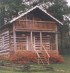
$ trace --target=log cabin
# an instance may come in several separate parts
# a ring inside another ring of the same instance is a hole
[[[59,55],[58,46],[58,26],[60,26],[64,24],[58,20],[50,14],[44,10],[41,7],[37,6],[36,6],[26,12],[19,15],[20,16],[15,17],[10,21],[6,24],[1,27],[0,30],[0,54],[8,54],[13,51],[15,52],[19,50],[22,50],[23,52],[27,51],[29,52],[31,51],[37,54],[38,57],[44,57],[39,54],[41,53],[46,53],[46,54],[48,57],[49,59],[51,53],[52,55],[55,54]]]

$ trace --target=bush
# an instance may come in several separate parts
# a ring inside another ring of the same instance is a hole
[[[64,60],[62,56],[60,55],[50,55],[50,63],[62,63]]]
[[[37,58],[36,54],[30,51],[24,51],[26,52],[20,51],[16,51],[18,52],[12,53],[10,55],[10,61],[14,63],[23,64],[30,62],[32,62],[36,63],[37,59]]]
[[[24,51],[26,52],[20,51],[18,51],[14,53],[11,53],[10,58],[10,60],[12,63],[21,64],[34,63],[38,63],[38,60],[36,59],[38,59],[36,54],[31,51]],[[54,54],[50,54],[50,63],[62,63],[63,61],[63,57],[60,55]],[[48,58],[47,54],[44,55],[44,61],[43,59],[44,63],[47,58],[48,60]]]

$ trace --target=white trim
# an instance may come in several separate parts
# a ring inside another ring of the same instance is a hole
[[[24,13],[23,13],[17,17],[13,18],[10,22],[11,23],[18,19],[27,14],[33,10],[40,7],[36,6],[26,12]]]
[[[62,25],[64,24],[58,20],[50,14],[44,10],[40,7],[38,6],[36,6],[26,12],[24,13],[23,13],[17,17],[14,18],[10,21],[8,22],[11,23],[15,21],[23,16],[27,14],[33,10],[37,8],[38,8],[42,11],[47,15],[49,16],[57,22]]]
[[[58,20],[46,11],[44,10],[40,7],[38,8],[41,10],[46,14],[56,21],[60,24],[63,25],[63,23]]]

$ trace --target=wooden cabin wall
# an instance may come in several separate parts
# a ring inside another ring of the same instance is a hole
[[[13,26],[12,24],[9,28],[10,35],[9,33],[10,37],[10,46],[11,52],[13,50],[14,46],[13,40],[14,42],[13,35]]]
[[[53,32],[56,31],[56,26],[57,28],[56,22],[52,21],[47,21],[49,20],[44,21],[44,20],[31,14],[31,17],[30,14],[27,15],[21,18],[16,21],[16,30],[38,30],[49,31]]]
[[[50,21],[46,20],[46,21],[41,19],[41,18],[36,17],[33,15],[29,16],[31,15],[27,15],[23,17],[22,17],[14,22],[11,26],[10,24],[9,30],[10,36],[10,47],[11,51],[15,50],[14,51],[17,49],[18,50],[22,49],[20,50],[27,50],[29,47],[31,50],[31,45],[30,47],[31,43],[31,31],[34,32],[32,31],[43,32],[41,31],[48,33],[46,32],[50,33],[49,32],[53,34],[54,32],[54,35],[51,35],[51,39],[53,39],[54,36],[54,40],[52,40],[51,41],[51,48],[52,50],[56,50],[56,43],[55,45],[56,41],[56,37],[57,27],[56,22],[52,21]],[[27,44],[28,42],[28,46]],[[27,40],[28,39],[30,40]]]
[[[15,29],[15,22],[9,27],[10,37],[10,49],[11,51],[22,50],[26,50],[27,46],[27,38],[26,40],[27,36],[25,35],[29,35],[29,33],[23,32],[17,32]]]
[[[3,28],[2,30],[1,28],[0,35],[0,53],[10,52],[9,51],[10,47],[9,49],[10,45],[9,44],[9,28]]]
[[[10,51],[14,51],[14,36],[15,30],[13,28],[15,25],[15,21],[13,24],[9,26],[9,35],[10,41],[9,39],[10,43]],[[13,32],[13,30],[14,30],[14,31]],[[15,37],[15,39],[16,39],[16,38]]]
[[[27,50],[28,46],[27,48],[28,45],[30,45],[31,42],[30,42],[29,43],[27,46],[27,39],[28,38],[29,39],[30,37],[30,41],[31,41],[30,35],[31,37],[31,31],[37,31],[41,32],[41,31],[50,33],[54,33],[54,40],[56,40],[55,37],[55,36],[57,29],[56,30],[57,27],[56,22],[52,21],[45,20],[47,21],[40,19],[42,18],[37,17],[32,14],[27,14],[29,15],[24,15],[26,16],[22,17],[13,23],[10,27],[10,44],[11,50],[19,49],[18,50],[20,49]],[[55,42],[57,42],[52,40],[51,41],[52,45],[51,43],[51,47],[54,51],[56,49],[56,45]],[[27,33],[28,32],[30,33]]]

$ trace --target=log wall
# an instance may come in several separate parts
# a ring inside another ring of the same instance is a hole
[[[49,31],[56,31],[56,23],[55,22],[47,21],[37,21],[33,20],[35,21],[31,20],[18,20],[16,23],[16,30],[24,30],[22,29],[27,30],[42,30],[46,31],[44,30]]]
[[[13,28],[15,24],[12,24],[9,28],[9,32],[10,44],[10,50],[13,51],[14,51],[14,35],[13,37],[15,30],[13,32]],[[15,39],[16,39],[16,38],[15,37]]]
[[[4,28],[6,29],[0,31],[0,53],[7,52],[9,52],[10,48],[8,47],[10,47],[9,40],[9,32],[8,28]]]
[[[55,21],[52,21],[44,20],[38,17],[36,17],[33,15],[29,15],[25,16],[17,20],[11,25],[10,26],[9,28],[6,28],[1,31],[0,36],[0,52],[2,50],[6,50],[10,49],[12,51],[16,49],[21,49],[26,50],[30,48],[31,48],[31,41],[30,43],[31,39],[31,34],[30,33],[34,31],[39,31],[39,32],[43,31],[44,32],[45,31],[46,32],[50,31],[50,34],[52,32],[56,32],[57,30],[56,31],[57,26]],[[54,41],[52,45],[51,44],[52,47],[51,48],[55,49],[55,46]],[[28,33],[25,32],[28,31],[30,30],[30,32]],[[21,29],[21,33],[20,31]],[[25,30],[27,31],[24,31]],[[22,34],[19,34],[20,33]],[[23,35],[24,34],[26,35]],[[32,36],[33,38],[33,35]]]

